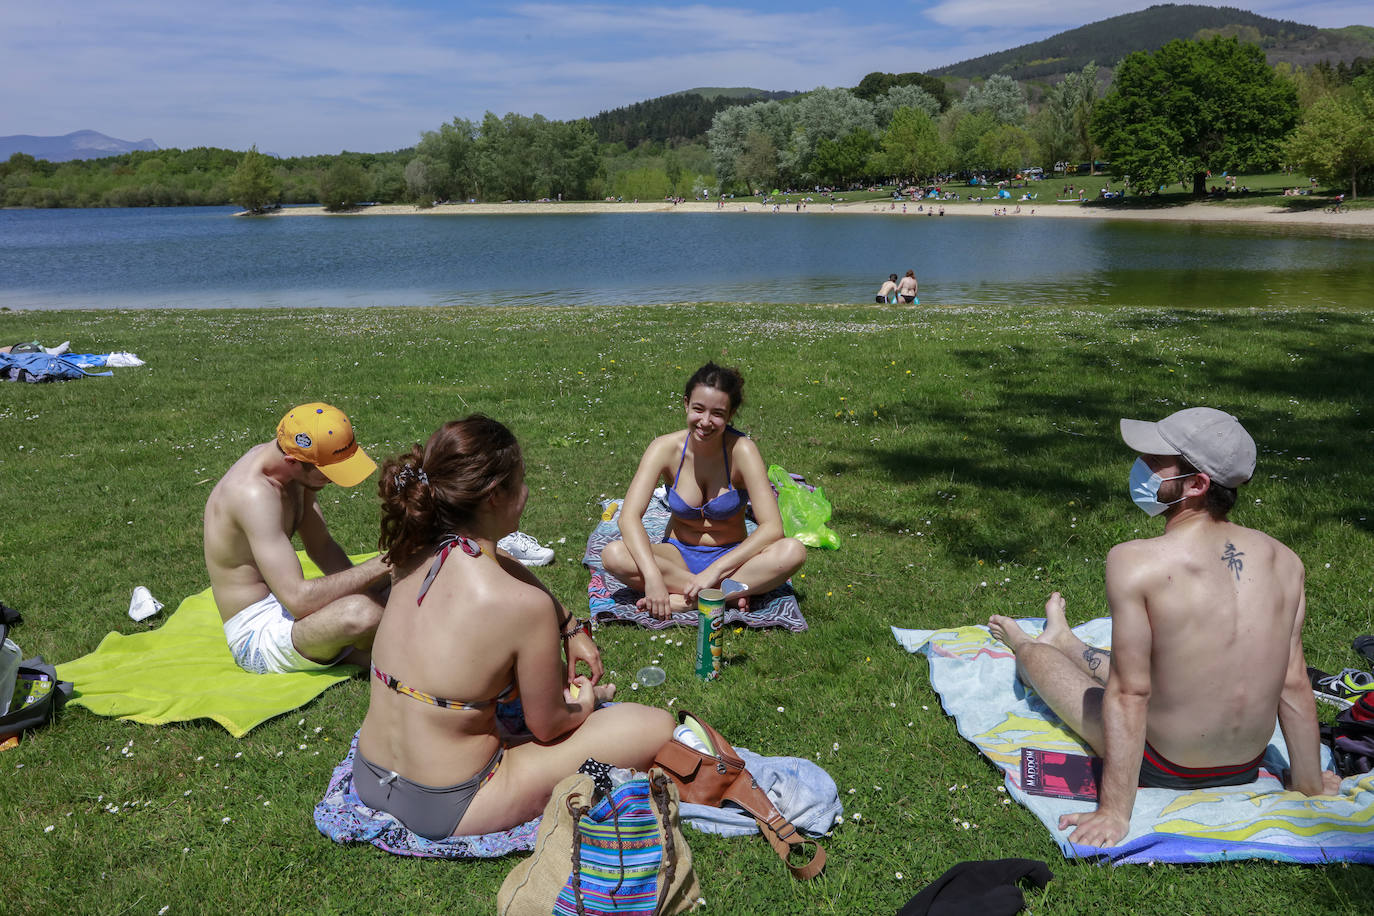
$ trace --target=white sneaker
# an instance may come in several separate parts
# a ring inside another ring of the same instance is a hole
[[[555,558],[553,549],[541,546],[534,538],[520,531],[517,531],[500,539],[497,546],[526,566],[545,566],[551,564]]]

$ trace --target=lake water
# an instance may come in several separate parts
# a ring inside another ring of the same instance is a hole
[[[1363,232],[1333,234],[1276,227],[1010,217],[805,213],[696,213],[238,218],[227,208],[199,208],[0,211],[0,307],[45,309],[106,308],[573,304],[617,305],[699,301],[868,302],[887,273],[915,269],[924,305],[1021,303],[1030,305],[1345,306],[1374,303],[1374,236]]]

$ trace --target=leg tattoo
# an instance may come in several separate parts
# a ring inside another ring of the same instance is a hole
[[[1111,656],[1110,651],[1089,646],[1084,649],[1082,656],[1092,678],[1099,683],[1105,685],[1107,679],[1097,673],[1104,662],[1109,663]]]

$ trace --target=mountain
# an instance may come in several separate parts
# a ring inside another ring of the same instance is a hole
[[[974,79],[1002,73],[1018,80],[1054,80],[1065,73],[1078,70],[1091,61],[1109,69],[1133,51],[1154,51],[1173,39],[1205,38],[1214,35],[1231,35],[1262,46],[1270,63],[1286,62],[1305,67],[1322,60],[1349,63],[1357,57],[1374,57],[1374,36],[1367,27],[1355,26],[1333,31],[1284,20],[1273,19],[1235,8],[1163,3],[1140,11],[1116,16],[1054,35],[1048,39],[927,71],[934,76]]]
[[[158,150],[159,146],[150,138],[132,142],[113,138],[91,130],[82,130],[58,137],[49,137],[26,135],[0,136],[0,160],[8,159],[14,152],[23,153],[51,162],[61,162],[76,159],[97,159],[137,150]]]
[[[774,92],[748,88],[698,88],[673,93],[601,113],[586,119],[600,141],[622,143],[631,150],[643,142],[669,143],[673,144],[698,141],[709,127],[715,114],[726,108],[771,99],[787,98],[799,94],[794,92]]]

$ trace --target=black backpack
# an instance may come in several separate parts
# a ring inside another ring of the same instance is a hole
[[[1338,771],[1342,777],[1362,774],[1374,769],[1374,693],[1367,692],[1349,708],[1339,713],[1334,725],[1322,726],[1322,740],[1331,747],[1334,762]]]
[[[0,717],[0,743],[24,732],[44,725],[53,719],[72,691],[72,683],[58,681],[54,667],[38,657],[20,661],[12,702],[7,713]],[[0,644],[4,641],[11,627],[22,619],[18,612],[0,602]],[[9,685],[0,685],[0,689],[9,689]]]

